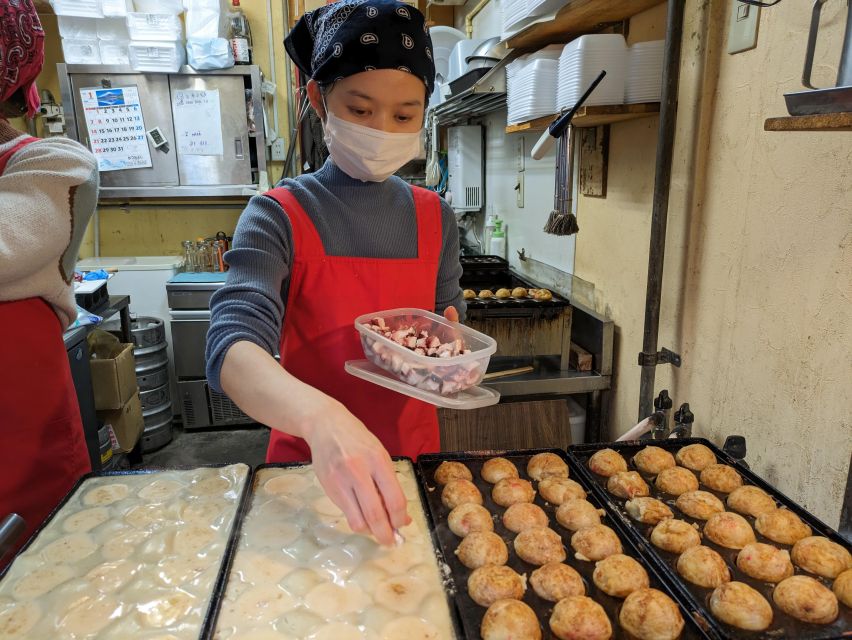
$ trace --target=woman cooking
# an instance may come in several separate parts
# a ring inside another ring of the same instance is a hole
[[[15,512],[24,518],[30,533],[90,467],[78,405],[62,334],[77,314],[71,283],[79,247],[97,201],[98,175],[95,159],[83,146],[66,138],[36,139],[17,131],[6,118],[35,115],[40,103],[34,82],[44,63],[44,35],[32,0],[0,0],[0,353],[4,359],[0,368],[0,470],[0,518]]]
[[[285,42],[288,53],[308,78],[307,95],[322,121],[330,158],[318,172],[285,181],[263,196],[253,198],[240,219],[228,258],[228,283],[213,297],[207,347],[208,379],[254,419],[272,428],[267,461],[311,460],[327,495],[343,510],[353,530],[373,533],[382,544],[392,543],[393,530],[407,524],[406,501],[396,479],[390,455],[416,456],[440,448],[436,408],[347,375],[344,361],[364,357],[352,321],[363,313],[399,307],[433,308],[454,321],[464,307],[459,283],[458,234],[454,213],[435,193],[412,187],[392,174],[419,155],[426,102],[434,87],[435,70],[424,15],[410,6],[394,0],[342,0],[304,15]],[[272,357],[279,349],[281,366]]]

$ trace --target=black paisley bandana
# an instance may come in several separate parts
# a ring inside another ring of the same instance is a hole
[[[379,69],[396,69],[410,73],[422,79],[427,89],[427,95],[431,95],[434,87],[435,71],[431,40],[423,14],[414,7],[395,0],[340,0],[307,13],[301,18],[285,40],[285,48],[299,69],[309,77],[324,85],[361,72]]]

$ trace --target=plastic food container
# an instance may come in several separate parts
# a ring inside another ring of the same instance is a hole
[[[75,40],[92,40],[97,39],[99,19],[75,17],[59,15],[57,21],[60,37]]]
[[[67,64],[100,64],[101,60],[98,42],[96,39],[86,40],[62,38],[62,47],[64,59]]]
[[[174,42],[183,39],[183,26],[179,15],[167,13],[134,13],[127,13],[127,28],[131,40],[140,40]]]
[[[100,40],[99,46],[102,64],[111,65],[130,65],[129,52],[129,41],[110,41]]]
[[[402,308],[358,316],[354,324],[360,335],[363,349],[366,357],[377,366],[387,371],[403,382],[420,389],[445,396],[451,396],[480,384],[486,372],[491,356],[496,351],[497,343],[491,337],[422,309]],[[436,357],[420,355],[371,330],[369,326],[372,320],[381,318],[389,328],[394,330],[413,326],[417,332],[427,331],[430,336],[437,336],[443,344],[460,338],[471,353],[450,357]]]
[[[50,4],[54,10],[54,13],[58,16],[70,16],[94,18],[102,18],[103,14],[100,0],[52,0]]]
[[[149,72],[163,72],[176,73],[185,62],[185,48],[181,42],[141,42],[131,41],[128,48],[131,67],[136,71]]]

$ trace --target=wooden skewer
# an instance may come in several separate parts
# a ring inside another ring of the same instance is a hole
[[[533,366],[525,366],[522,367],[486,374],[483,379],[485,381],[526,373],[535,371]]]

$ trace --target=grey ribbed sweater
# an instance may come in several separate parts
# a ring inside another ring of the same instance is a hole
[[[226,352],[234,343],[244,340],[257,344],[271,354],[277,352],[285,311],[294,247],[289,219],[278,203],[267,196],[255,196],[249,203],[238,222],[232,249],[226,254],[229,270],[226,283],[211,299],[211,323],[207,338],[207,379],[214,389],[220,391],[220,371]],[[410,185],[395,176],[382,183],[364,182],[349,177],[329,160],[318,172],[278,183],[291,191],[316,227],[328,255],[379,258],[412,258],[417,256],[417,239],[415,210]],[[462,271],[459,261],[458,230],[454,212],[442,199],[443,248],[436,287],[435,312],[440,313],[450,305],[456,306],[463,318],[465,307],[459,282]]]

